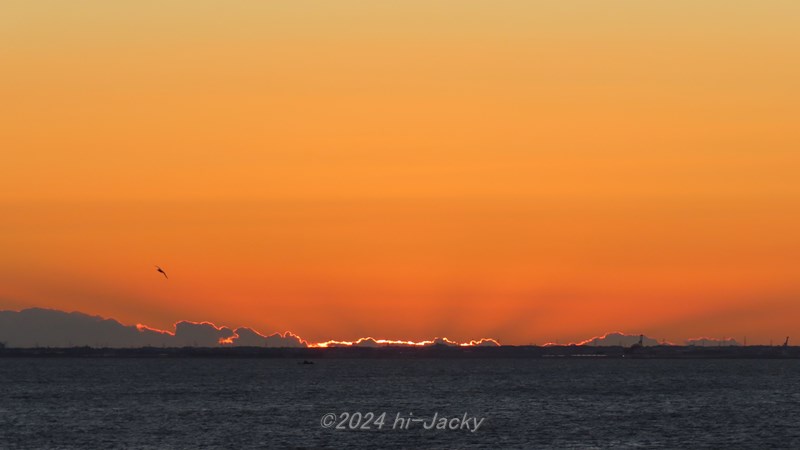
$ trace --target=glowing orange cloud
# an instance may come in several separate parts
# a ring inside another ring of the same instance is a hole
[[[362,346],[405,346],[418,347],[434,345],[463,346],[484,346],[488,345],[497,346],[501,345],[497,340],[489,338],[484,338],[461,343],[445,338],[435,338],[432,340],[416,341],[384,339],[378,339],[371,337],[367,337],[352,341],[341,341],[331,340],[313,344],[309,344],[309,347],[318,348]]]
[[[365,346],[377,347],[382,346],[403,346],[418,347],[436,345],[459,346],[463,347],[474,346],[498,346],[502,345],[495,339],[485,338],[463,342],[457,342],[446,337],[420,341],[384,339],[369,337],[361,338],[354,341],[330,340],[324,342],[310,343],[294,333],[287,331],[282,334],[276,333],[268,336],[248,328],[237,328],[231,335],[224,337],[219,337],[217,341],[218,345],[240,345],[241,334],[245,331],[265,341],[271,339],[294,340],[309,348],[319,348]],[[191,326],[208,327],[215,332],[221,333],[231,328],[216,325],[210,322],[179,321],[173,325],[176,330],[182,326],[190,325]],[[136,328],[141,332],[147,331],[175,337],[177,333],[147,326],[143,324],[136,324]]]

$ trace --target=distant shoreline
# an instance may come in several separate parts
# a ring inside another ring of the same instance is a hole
[[[640,359],[800,359],[800,346],[739,346],[719,347],[671,346],[631,347],[612,346],[604,347],[580,346],[543,346],[458,347],[433,345],[422,347],[402,347],[398,346],[372,347],[289,348],[245,347],[198,347],[164,348],[160,347],[118,348],[71,347],[67,348],[0,348],[0,358],[201,358],[277,358],[306,360],[325,359],[406,359],[440,358],[461,359],[525,358],[534,359],[570,358],[591,359],[623,358]]]

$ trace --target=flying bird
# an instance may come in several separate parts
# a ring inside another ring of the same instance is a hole
[[[154,266],[157,268],[157,272],[158,272],[164,275],[165,278],[168,279],[168,277],[164,270],[160,267],[158,266]]]

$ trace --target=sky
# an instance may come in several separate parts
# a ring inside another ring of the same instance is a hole
[[[490,336],[506,344],[571,342],[617,330],[677,342],[702,335],[764,343],[800,333],[800,33],[800,3],[793,1],[593,1],[551,2],[522,0],[288,1],[7,1],[0,8],[0,309],[42,307],[81,311],[166,329],[181,319],[296,333],[311,341],[352,340],[367,336],[418,341],[440,335],[461,341]],[[169,273],[168,281],[155,272],[156,263]]]

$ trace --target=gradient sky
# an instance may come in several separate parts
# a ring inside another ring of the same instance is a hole
[[[491,336],[509,344],[577,341],[615,330],[675,341],[703,335],[766,343],[800,331],[800,1],[782,1],[385,1],[5,1],[0,11],[0,310],[39,306],[86,312],[166,328],[181,318],[272,331],[290,330],[312,341],[374,337],[419,340],[441,335],[460,340]],[[171,276],[166,282],[153,269],[160,264]]]

